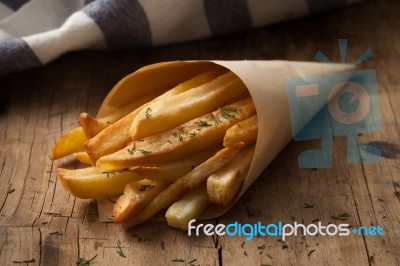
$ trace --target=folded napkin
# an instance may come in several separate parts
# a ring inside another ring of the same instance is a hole
[[[299,17],[308,14],[346,5],[361,0],[203,0],[43,0],[0,0],[0,75],[19,70],[43,65],[56,58],[66,52],[83,49],[116,49],[145,47],[180,42],[244,30]]]

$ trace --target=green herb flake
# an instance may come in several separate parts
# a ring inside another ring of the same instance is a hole
[[[136,147],[135,143],[134,143],[131,149],[127,149],[128,152],[131,156],[136,149]]]
[[[396,187],[400,188],[400,182],[393,182],[393,185]]]
[[[180,128],[179,126],[179,132],[180,130],[183,134],[185,132],[184,129],[184,127],[182,125]]]
[[[369,257],[369,262],[372,263],[374,262],[374,256],[372,255],[370,256]]]
[[[241,249],[242,247],[243,249],[246,242],[244,240],[241,245]]]
[[[189,260],[188,264],[191,264],[195,262],[196,261],[198,260],[196,259],[194,259],[190,261]]]
[[[14,263],[19,263],[17,264],[26,263],[32,263],[36,262],[34,258],[33,258],[29,260],[17,261],[11,261]]]
[[[228,120],[235,119],[237,119],[236,118],[235,114],[239,112],[239,110],[235,108],[231,107],[221,107],[223,108],[219,108],[219,111],[224,118]]]
[[[213,125],[210,124],[206,121],[201,120],[194,123],[202,127],[208,127]]]
[[[99,255],[97,253],[94,257],[89,260],[88,260],[84,258],[78,258],[77,262],[76,260],[76,265],[79,266],[86,266],[90,265],[93,260]]]
[[[58,231],[54,231],[54,232],[49,233],[49,235],[62,235],[62,233]]]
[[[150,184],[146,185],[141,185],[140,191],[144,191],[149,188],[150,189],[156,187],[153,185]]]
[[[169,142],[171,144],[173,143],[169,140],[166,141]]]
[[[248,256],[247,252],[245,251],[244,250],[244,255],[247,256]]]
[[[314,206],[314,204],[302,203],[304,204],[303,207],[304,208],[313,208]]]
[[[15,190],[14,188],[11,188],[11,185],[8,190],[7,194],[10,194],[16,191]]]
[[[181,141],[183,141],[183,138],[180,134],[178,140]]]
[[[149,106],[146,110],[146,117],[147,119],[151,117],[151,114],[149,114],[153,111],[152,110]]]
[[[145,243],[146,241],[150,241],[152,240],[144,236],[138,236],[138,242],[141,243]]]
[[[191,137],[195,137],[196,136],[196,132],[192,132],[188,135]]]
[[[350,213],[349,215],[346,211],[345,213],[343,213],[337,216],[331,216],[331,219],[338,220],[346,220],[350,217]]]
[[[150,151],[139,149],[139,151],[143,154],[148,154],[152,152]]]
[[[312,219],[312,223],[316,222],[320,220],[321,219],[317,218],[313,220]]]
[[[312,250],[308,253],[308,257],[310,257],[313,252],[314,254],[315,250],[314,248],[313,250]]]
[[[181,259],[174,259],[170,261],[174,262],[185,262],[185,260]]]
[[[118,239],[117,243],[116,252],[122,257],[126,258],[126,256],[123,251],[121,245],[121,243]]]

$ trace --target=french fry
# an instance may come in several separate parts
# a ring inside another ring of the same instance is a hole
[[[167,187],[167,183],[163,182],[144,179],[144,180],[139,181],[125,185],[124,194],[119,197],[114,206],[113,212],[114,218],[114,223],[122,223],[137,213],[147,205],[151,201],[163,190]]]
[[[231,162],[220,169],[208,177],[207,182],[207,188],[208,198],[212,204],[213,203],[223,206],[227,206],[231,202],[234,197],[239,191],[241,187],[242,183],[247,175],[254,153],[255,145],[244,149],[239,152]]]
[[[189,156],[182,160],[156,165],[142,165],[129,168],[129,172],[125,169],[121,171],[109,172],[103,172],[95,167],[90,167],[82,169],[70,170],[59,168],[58,175],[65,188],[72,194],[80,198],[101,198],[114,196],[122,194],[124,190],[124,186],[129,183],[135,182],[144,179],[150,179],[159,182],[161,181],[169,184],[173,182],[190,171],[196,166],[202,163],[212,156],[216,152],[219,147],[213,147]]]
[[[161,210],[167,207],[184,196],[188,191],[195,188],[205,181],[210,174],[216,171],[225,165],[234,158],[237,153],[241,150],[245,143],[238,143],[230,147],[225,148],[217,153],[212,157],[197,167],[187,174],[180,178],[163,191],[140,212],[125,223],[125,227],[129,228],[145,221],[153,216]]]
[[[91,162],[90,159],[87,153],[85,152],[77,152],[72,154],[74,155],[74,156],[76,160],[77,160],[82,163],[87,164],[89,164],[90,166]]]
[[[100,172],[95,166],[81,169],[71,170],[59,168],[57,170],[58,175],[65,189],[69,191],[74,196],[85,199],[96,198],[105,198],[120,195],[123,191],[126,184],[144,179],[146,177],[137,172],[125,170],[116,172]]]
[[[169,160],[177,160],[207,147],[220,144],[225,134],[226,130],[234,124],[253,115],[256,111],[251,98],[248,98],[241,101],[237,102],[206,115],[188,122],[172,130],[137,141],[121,150],[115,153],[101,157],[97,162],[96,166],[103,171],[113,171],[122,169],[137,165],[146,164],[153,162],[165,162]]]
[[[81,113],[80,116],[80,124],[84,133],[85,133],[85,136],[89,139],[95,136],[108,126],[108,124],[101,121],[93,117],[86,113]]]
[[[172,227],[184,230],[188,230],[188,223],[190,220],[198,218],[201,214],[210,204],[208,199],[206,183],[200,184],[200,186],[189,192],[181,199],[172,204],[168,209],[165,216],[167,220],[168,225]]]
[[[148,103],[146,103],[118,121],[105,129],[86,143],[86,148],[90,157],[92,162],[95,163],[101,156],[113,153],[123,148],[131,141],[130,130],[133,121],[140,111],[141,110],[146,108],[152,102],[168,98],[174,95],[182,93],[192,88],[200,85],[216,77],[218,74],[210,71],[196,76],[188,81],[182,83],[153,100]]]
[[[246,87],[242,81],[231,71],[207,83],[182,93],[155,101],[151,103],[140,111],[133,121],[131,128],[131,135],[133,140],[144,138],[153,135],[169,130],[190,120],[208,113],[228,103],[240,95],[247,91]]]
[[[62,158],[75,152],[83,151],[85,147],[84,144],[87,139],[81,127],[76,127],[78,128],[73,129],[62,136],[60,140],[57,141],[52,150],[51,158],[54,160]]]
[[[149,179],[155,180],[159,180],[165,182],[169,184],[174,182],[180,177],[184,175],[192,170],[197,166],[204,162],[211,157],[218,151],[224,147],[217,146],[210,147],[205,150],[198,152],[184,158],[175,161],[164,163],[157,164],[157,167],[153,166],[138,166],[130,167],[129,170],[137,172],[144,176],[147,175]],[[162,171],[158,174],[155,174],[154,171]]]
[[[247,119],[237,123],[227,130],[223,141],[224,145],[224,147],[228,147],[238,142],[245,142],[246,144],[250,144],[254,143],[257,139],[258,129],[258,122],[257,115],[255,115]]]

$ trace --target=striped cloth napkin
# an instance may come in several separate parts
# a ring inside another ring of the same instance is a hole
[[[84,49],[115,49],[143,47],[180,42],[240,31],[306,15],[310,13],[322,11],[353,3],[361,0],[0,0],[0,75],[11,72],[43,65],[69,51]]]

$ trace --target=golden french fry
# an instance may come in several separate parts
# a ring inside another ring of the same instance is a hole
[[[180,198],[190,190],[195,188],[205,181],[209,175],[222,167],[235,157],[236,154],[241,150],[245,143],[238,143],[230,147],[225,148],[217,153],[212,157],[197,167],[187,174],[180,178],[163,191],[140,212],[125,223],[125,227],[129,228],[145,221],[161,210],[169,206]]]
[[[134,182],[146,178],[146,176],[141,175],[136,172],[125,170],[114,172],[102,172],[94,167],[88,167],[88,168],[72,170],[59,168],[57,171],[59,177],[65,189],[69,191],[74,196],[85,199],[96,198],[103,198],[115,196],[122,194],[123,191],[126,184]]]
[[[124,190],[124,194],[119,197],[114,206],[113,212],[114,218],[114,223],[120,223],[124,222],[131,217],[137,213],[147,205],[151,201],[163,190],[167,187],[166,183],[159,181],[149,180],[146,179],[132,183],[126,185]]]
[[[167,220],[168,225],[172,227],[184,230],[188,230],[188,224],[190,220],[198,218],[201,214],[210,204],[207,193],[206,183],[202,183],[200,186],[189,192],[181,199],[171,205],[168,209],[165,216]]]
[[[146,138],[142,141],[137,141],[121,150],[115,153],[101,157],[97,162],[96,166],[103,171],[113,171],[122,169],[137,165],[147,164],[154,162],[165,162],[171,160],[176,160],[199,151],[200,150],[221,143],[227,129],[236,123],[253,115],[256,111],[251,98],[237,102],[206,115],[188,122],[172,130]]]
[[[215,154],[219,150],[224,148],[217,145],[207,149],[193,154],[184,158],[175,161],[164,163],[157,164],[157,166],[138,166],[130,167],[129,170],[139,173],[143,176],[148,176],[148,179],[155,180],[159,180],[165,182],[169,184],[173,182],[178,178],[184,175],[192,170],[197,166],[204,162]]]
[[[194,78],[182,83],[153,100],[148,103],[146,103],[118,121],[105,129],[86,143],[86,148],[90,157],[92,162],[95,163],[101,156],[113,153],[123,148],[132,140],[129,131],[134,119],[141,110],[146,108],[152,102],[171,97],[172,96],[183,92],[192,88],[200,85],[215,77],[217,74],[213,72],[207,72],[194,77]]]
[[[131,130],[132,139],[135,140],[143,138],[169,130],[190,120],[208,113],[231,102],[233,99],[247,91],[247,89],[243,82],[231,71],[207,83],[182,93],[155,101],[151,103],[145,108],[141,110],[132,123]]]
[[[82,163],[87,164],[91,164],[90,158],[89,157],[87,153],[85,152],[75,152],[77,153],[73,153],[73,154],[76,159],[77,160]]]
[[[208,177],[207,182],[207,191],[210,202],[223,206],[227,206],[231,202],[234,197],[239,191],[241,187],[242,183],[247,175],[254,153],[255,145],[244,149],[239,152],[231,162],[220,169]]]
[[[196,166],[202,163],[212,156],[216,152],[218,147],[214,147],[192,155],[182,160],[156,165],[144,165],[132,167],[128,171],[125,169],[121,171],[111,172],[103,172],[95,167],[90,167],[76,170],[58,169],[58,175],[65,188],[72,194],[80,198],[100,198],[109,197],[122,194],[126,184],[138,181],[144,179],[150,179],[159,182],[161,181],[169,184],[173,182],[190,171]]]
[[[227,130],[223,141],[225,147],[231,146],[235,143],[240,142],[245,142],[246,144],[250,144],[256,141],[257,140],[258,128],[258,122],[257,115],[255,115],[247,119],[237,123]]]
[[[93,117],[86,113],[81,113],[80,116],[80,124],[87,138],[89,139],[95,136],[108,126],[108,124],[101,121]]]
[[[57,141],[52,150],[52,155],[51,153],[52,160],[60,159],[61,158],[71,154],[75,152],[78,152],[84,150],[84,144],[87,139],[81,127],[76,127],[78,128],[73,129],[62,136],[60,140]]]

